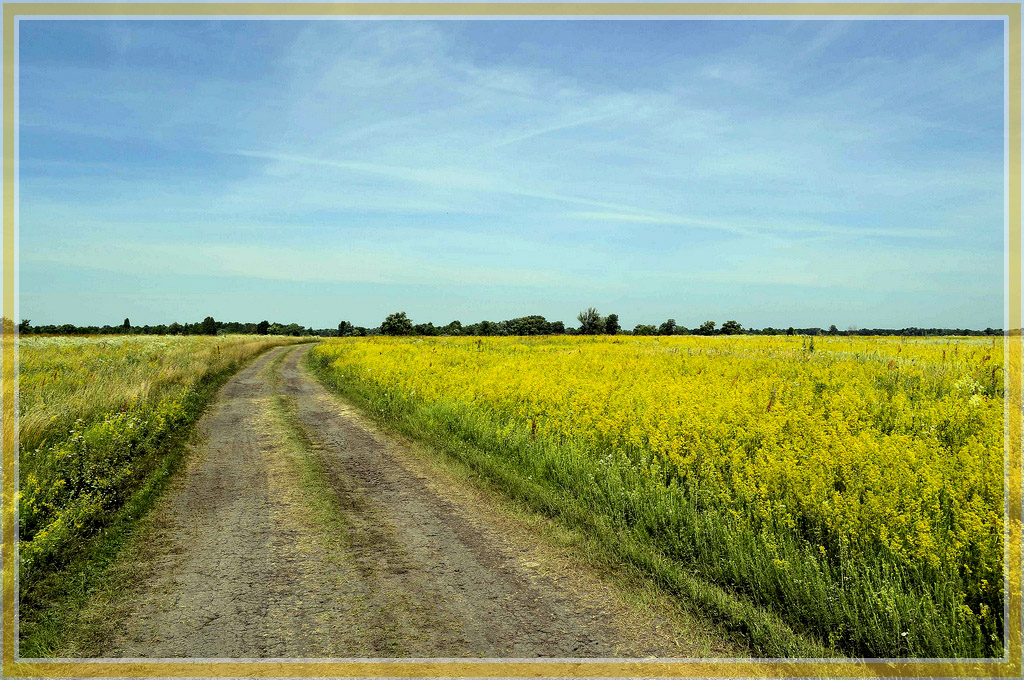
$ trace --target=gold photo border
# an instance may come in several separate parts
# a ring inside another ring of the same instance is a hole
[[[1007,385],[1009,450],[1007,551],[1008,577],[1007,657],[991,660],[856,661],[792,660],[571,661],[467,660],[273,661],[198,660],[194,661],[26,661],[18,659],[15,617],[18,598],[16,587],[17,440],[15,436],[17,342],[3,341],[2,577],[2,675],[9,677],[352,677],[356,676],[537,677],[726,677],[859,676],[1021,677],[1021,308],[1021,6],[1017,3],[557,3],[213,3],[28,3],[3,4],[3,312],[13,317],[15,306],[15,155],[15,30],[17,17],[298,16],[414,16],[424,18],[454,16],[725,16],[845,16],[960,16],[1004,18],[1008,23],[1007,179],[1008,183],[1008,337]]]

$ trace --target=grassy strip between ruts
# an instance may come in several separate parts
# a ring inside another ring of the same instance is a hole
[[[133,533],[139,520],[149,512],[178,469],[185,455],[197,421],[216,392],[232,375],[271,347],[266,347],[257,353],[234,362],[218,371],[205,374],[181,397],[182,415],[173,428],[145,444],[144,455],[150,468],[120,507],[104,515],[89,531],[72,536],[63,541],[58,554],[49,555],[44,563],[19,576],[19,655],[23,658],[45,658],[65,647],[68,636],[74,631],[78,615],[95,589],[102,584],[108,569]]]
[[[301,483],[306,492],[304,499],[310,517],[322,530],[321,535],[331,539],[331,547],[346,546],[350,543],[349,529],[339,508],[336,492],[330,483],[328,473],[316,451],[316,447],[297,418],[294,399],[280,392],[280,370],[285,359],[293,350],[281,353],[273,359],[268,368],[269,379],[274,390],[272,412],[279,431],[286,441],[291,454],[288,458],[297,471]]]
[[[433,405],[414,405],[389,398],[384,391],[361,382],[341,379],[311,353],[306,357],[307,365],[325,386],[351,402],[385,427],[425,443],[455,462],[466,466],[486,486],[498,491],[530,510],[554,519],[571,531],[580,535],[592,550],[589,556],[595,564],[637,570],[645,574],[667,592],[679,598],[684,607],[735,635],[757,655],[766,658],[824,658],[837,656],[836,652],[807,635],[796,632],[776,614],[697,576],[663,554],[637,533],[617,527],[567,493],[535,481],[532,475],[516,468],[499,449],[501,443],[487,438],[462,414],[442,413]]]

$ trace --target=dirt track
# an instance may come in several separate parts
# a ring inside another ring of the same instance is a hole
[[[119,595],[92,614],[109,630],[89,655],[108,657],[354,658],[437,657],[650,657],[717,656],[737,653],[710,631],[692,629],[660,603],[637,608],[615,587],[543,539],[529,523],[498,510],[487,494],[459,481],[408,443],[384,434],[315,381],[300,361],[310,345],[274,349],[230,379],[199,423],[200,438],[185,469],[143,526],[144,543],[136,551]]]

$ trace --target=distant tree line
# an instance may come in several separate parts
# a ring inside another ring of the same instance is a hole
[[[846,336],[895,335],[899,336],[972,335],[979,336],[1004,334],[1002,329],[987,328],[983,330],[955,328],[850,329],[841,332],[833,323],[827,330],[819,327],[803,328],[745,328],[735,320],[727,320],[719,326],[715,321],[709,320],[692,329],[679,325],[672,317],[658,325],[638,324],[632,330],[622,329],[617,313],[603,316],[591,306],[577,315],[578,327],[568,327],[561,321],[547,321],[544,316],[532,315],[498,322],[486,321],[465,325],[457,320],[443,326],[436,326],[432,323],[414,324],[403,311],[390,314],[377,329],[360,329],[366,333],[340,332],[344,323],[349,330],[352,325],[344,321],[339,326],[339,335],[353,335],[368,334],[424,336],[444,335],[448,336],[469,335],[473,336],[572,335],[704,335],[841,335]]]
[[[517,336],[544,335],[638,335],[643,336],[694,335],[703,336],[744,334],[748,335],[917,336],[940,336],[945,335],[978,336],[1003,335],[1003,329],[929,328],[908,327],[899,329],[883,328],[839,330],[834,324],[827,328],[745,328],[735,320],[727,320],[719,326],[715,321],[708,320],[692,329],[678,324],[673,317],[659,324],[638,324],[631,330],[622,328],[617,314],[602,315],[591,306],[578,314],[578,327],[567,326],[561,321],[549,321],[537,314],[500,321],[484,321],[463,325],[458,319],[439,327],[430,322],[414,324],[405,312],[396,312],[387,316],[380,326],[372,328],[357,326],[348,321],[340,321],[336,328],[320,328],[304,327],[296,323],[286,324],[264,321],[258,323],[222,322],[208,316],[200,322],[134,326],[127,317],[120,325],[80,326],[70,324],[33,326],[27,318],[18,325],[19,334],[70,335],[198,335],[243,334],[336,337],[353,337],[377,335],[400,336]],[[5,330],[13,330],[11,321],[4,319]]]
[[[295,336],[310,335],[332,335],[334,330],[328,329],[315,330],[293,323],[289,324],[271,323],[265,320],[258,323],[228,322],[217,321],[210,315],[201,321],[193,323],[183,323],[173,322],[169,324],[133,326],[127,317],[120,325],[88,326],[78,326],[71,324],[49,325],[32,325],[30,320],[24,318],[18,326],[19,333],[23,335],[33,334],[48,335],[203,335],[236,334],[281,335]]]

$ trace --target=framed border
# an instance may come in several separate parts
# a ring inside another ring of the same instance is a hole
[[[1006,472],[1007,525],[1005,529],[1008,594],[1006,625],[1007,656],[997,660],[856,660],[772,659],[640,661],[586,660],[368,660],[364,661],[262,660],[83,661],[21,660],[17,654],[17,451],[16,420],[18,351],[16,342],[3,341],[2,516],[2,675],[10,677],[409,677],[435,676],[456,677],[782,677],[805,676],[850,677],[1022,677],[1021,596],[1021,5],[1017,3],[581,3],[173,3],[18,3],[3,3],[2,82],[3,285],[2,306],[5,316],[16,308],[16,150],[17,20],[22,17],[294,17],[413,17],[425,19],[443,17],[760,17],[947,17],[1002,18],[1007,22],[1006,181],[1007,238],[1006,269],[1009,332],[1006,337],[1008,468]]]

